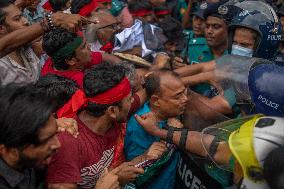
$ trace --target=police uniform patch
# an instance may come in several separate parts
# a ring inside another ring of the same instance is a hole
[[[200,5],[200,9],[204,9],[203,10],[207,8],[208,6],[208,4],[206,2]]]
[[[228,7],[223,5],[222,5],[218,7],[218,13],[222,15],[226,15],[228,12]]]

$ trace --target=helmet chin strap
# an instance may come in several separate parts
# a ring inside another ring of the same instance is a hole
[[[277,32],[278,34],[278,27],[277,27],[279,23],[279,19],[276,13],[273,8],[269,6],[266,4],[264,4],[270,11],[274,19],[274,29],[272,29],[272,32],[276,34]]]

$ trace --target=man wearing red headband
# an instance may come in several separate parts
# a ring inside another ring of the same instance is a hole
[[[128,5],[129,10],[132,15],[134,19],[139,19],[145,22],[150,23],[154,23],[158,20],[157,19],[155,15],[152,7],[150,3],[147,1],[145,1],[133,0],[129,2]]]
[[[74,140],[71,135],[64,133],[60,133],[59,138],[61,145],[60,149],[53,159],[48,168],[47,181],[50,188],[87,188],[93,189],[99,177],[106,168],[114,168],[124,162],[123,150],[125,130],[127,117],[130,109],[132,98],[130,82],[125,75],[125,69],[120,65],[101,64],[94,66],[91,70],[86,71],[84,79],[84,91],[78,90],[71,99],[58,113],[59,116],[73,116],[78,123],[79,137]],[[128,182],[132,181],[140,174],[144,172],[143,169],[133,166],[146,159],[159,157],[165,151],[165,146],[158,143],[153,145],[148,151],[131,162],[121,164],[121,170],[118,174],[120,185],[123,185]]]
[[[107,61],[108,58],[101,53],[97,52],[91,52],[89,47],[85,40],[81,37],[76,34],[60,28],[58,28],[44,35],[43,40],[43,49],[51,58],[47,60],[42,70],[42,75],[53,74],[59,75],[76,81],[78,85],[82,88],[83,86],[83,70],[97,64],[102,63],[102,59]],[[119,59],[116,61],[120,61]]]

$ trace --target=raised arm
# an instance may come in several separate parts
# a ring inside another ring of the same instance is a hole
[[[0,58],[15,50],[23,45],[31,42],[43,34],[46,30],[47,25],[47,21],[46,20],[42,23],[38,23],[32,24],[32,25],[22,29],[17,30],[6,35],[1,38],[0,39]],[[75,15],[67,14],[61,12],[57,12],[53,14],[50,16],[55,27],[62,27],[72,31],[74,31],[83,24],[89,23],[88,22],[88,20],[83,17],[79,15]]]

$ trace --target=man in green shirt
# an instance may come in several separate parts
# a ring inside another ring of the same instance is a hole
[[[188,59],[189,64],[196,64],[213,60],[222,56],[223,55],[228,54],[227,47],[228,49],[228,29],[229,17],[227,17],[225,10],[221,10],[218,5],[214,4],[207,4],[209,5],[204,4],[202,8],[205,8],[204,12],[205,24],[206,24],[205,29],[205,38],[194,38],[189,41],[188,52]],[[201,84],[193,88],[196,92],[205,96],[210,96],[210,86],[207,84]]]

